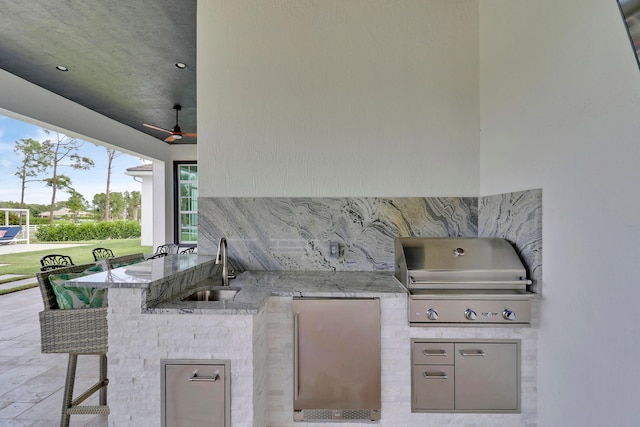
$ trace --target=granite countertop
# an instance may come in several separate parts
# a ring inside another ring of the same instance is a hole
[[[142,290],[146,296],[142,310],[147,313],[222,314],[257,314],[270,296],[344,298],[366,298],[405,297],[408,291],[398,282],[390,271],[381,272],[365,271],[248,271],[240,273],[235,279],[230,280],[229,288],[239,290],[232,299],[220,301],[188,301],[183,299],[198,290],[213,286],[220,288],[220,266],[215,264],[215,257],[200,255],[172,255],[82,277],[68,281],[69,285],[81,287],[104,288],[137,288]]]
[[[160,285],[168,279],[187,273],[197,267],[215,265],[215,257],[206,255],[186,254],[184,255],[171,255],[93,274],[70,280],[68,285],[79,287],[104,288],[134,288],[147,289],[153,286]]]
[[[198,283],[181,293],[152,307],[147,307],[148,312],[159,313],[227,314],[256,314],[270,296],[343,298],[406,297],[407,291],[395,278],[391,272],[370,272],[298,271],[248,271],[239,274],[237,278],[230,281],[229,289],[239,289],[233,300],[221,301],[183,301],[182,298],[208,286],[219,285],[219,281],[216,277],[215,283],[205,281]]]

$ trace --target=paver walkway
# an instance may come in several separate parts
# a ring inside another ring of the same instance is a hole
[[[40,336],[38,314],[43,308],[42,298],[38,287],[0,296],[0,427],[49,427],[59,425],[67,360],[67,354],[42,354],[40,347]],[[97,381],[98,363],[98,356],[80,356],[78,362],[78,376],[75,389],[81,392]],[[103,415],[71,415],[71,427],[90,426],[107,427],[109,418]],[[84,403],[97,405],[97,395]]]

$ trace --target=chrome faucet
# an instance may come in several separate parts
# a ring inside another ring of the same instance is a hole
[[[222,286],[229,286],[229,278],[235,278],[235,276],[230,275],[228,270],[227,241],[225,237],[222,237],[219,242],[217,251],[216,260],[216,264],[222,264]]]

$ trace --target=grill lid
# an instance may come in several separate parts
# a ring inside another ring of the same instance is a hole
[[[410,289],[523,289],[532,282],[526,280],[526,271],[512,245],[506,239],[492,238],[397,238],[396,243],[396,277]]]

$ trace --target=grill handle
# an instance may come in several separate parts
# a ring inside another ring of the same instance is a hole
[[[533,283],[532,280],[527,279],[523,280],[514,280],[508,281],[494,280],[472,281],[447,281],[443,280],[439,281],[421,280],[416,280],[414,276],[409,276],[410,284],[423,285],[445,285],[448,287],[452,287],[452,285],[520,285],[530,285]]]

